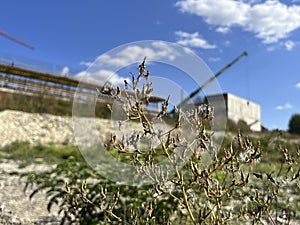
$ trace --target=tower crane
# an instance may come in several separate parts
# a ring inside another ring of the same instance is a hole
[[[35,47],[23,41],[8,34],[2,30],[0,30],[0,35],[12,41],[24,46],[25,47],[26,47],[33,50],[35,49]]]
[[[198,88],[194,91],[187,97],[178,104],[177,107],[178,108],[185,104],[186,103],[197,94],[202,90],[210,83],[215,79],[218,77],[243,57],[246,56],[248,56],[248,53],[245,51],[241,54],[231,62],[224,67],[220,70],[213,76],[205,82]],[[169,113],[173,114],[175,113],[175,109],[174,109]]]

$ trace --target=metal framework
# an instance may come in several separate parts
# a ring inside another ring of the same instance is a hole
[[[35,47],[17,38],[12,36],[1,30],[0,31],[0,35],[12,41],[24,46],[25,47],[30,48],[28,49],[34,50],[35,48]]]
[[[40,94],[51,95],[57,97],[70,98],[74,98],[75,92],[78,91],[78,86],[80,82],[80,94],[82,94],[82,97],[90,95],[94,95],[97,93],[97,89],[103,88],[97,85],[76,80],[69,77],[58,76],[47,73],[44,73],[18,67],[11,65],[0,64],[0,87],[24,94],[30,95],[35,94]],[[99,96],[98,101],[103,102],[110,102],[113,100],[109,97],[102,95],[104,96]],[[150,102],[160,102],[164,100],[158,97],[153,96],[150,98]]]

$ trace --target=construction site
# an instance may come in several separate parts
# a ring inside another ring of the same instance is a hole
[[[74,98],[81,100],[98,95],[96,107],[100,110],[96,110],[96,116],[103,117],[109,117],[109,111],[106,106],[108,104],[113,102],[112,98],[96,90],[101,90],[103,87],[94,84],[83,82],[71,77],[57,75],[20,67],[13,62],[9,64],[4,64],[5,60],[0,60],[0,109],[11,109],[32,112],[57,114],[62,115],[71,115],[72,106],[72,102]],[[149,101],[153,103],[158,103],[163,101],[163,99],[156,97],[150,97]]]
[[[83,100],[92,96],[98,95],[95,112],[95,116],[103,118],[110,118],[110,112],[107,107],[107,104],[111,103],[115,100],[105,94],[101,95],[96,91],[103,88],[94,84],[82,82],[70,76],[65,76],[52,74],[25,68],[17,65],[13,62],[9,63],[0,60],[0,110],[10,109],[36,113],[47,113],[59,115],[72,115],[72,105],[74,98]],[[224,97],[226,105],[226,118],[238,123],[240,121],[245,121],[252,131],[261,131],[260,105],[229,93],[224,93]],[[229,64],[221,70],[213,77],[192,93],[178,104],[179,107],[195,96],[211,82],[223,73],[227,69],[244,55],[243,54],[230,64]],[[156,104],[158,110],[164,99],[158,97],[152,96],[149,101]],[[220,111],[221,104],[214,103],[215,111]],[[218,96],[205,96],[214,101],[218,101]]]
[[[110,118],[110,111],[106,108],[107,104],[112,103],[113,99],[104,94],[102,95],[96,91],[104,88],[92,83],[84,82],[80,81],[73,76],[68,74],[46,72],[40,69],[32,69],[33,65],[28,65],[10,60],[0,58],[0,110],[9,109],[29,112],[48,113],[59,115],[72,115],[72,103],[74,98],[83,100],[92,96],[98,95],[95,112],[95,116],[105,118]],[[226,119],[237,123],[244,120],[251,130],[256,131],[261,131],[261,118],[260,105],[258,104],[230,93],[224,93],[221,97],[225,99],[226,109]],[[176,107],[179,107],[195,97],[203,89],[241,59],[249,54],[245,51],[236,58],[216,73],[215,75],[205,82],[197,89],[190,94],[186,99],[182,99]],[[14,37],[9,35],[3,31],[0,31],[0,35],[25,47],[33,50],[34,46]],[[157,105],[156,109],[165,100],[160,97],[150,96],[149,102]],[[223,110],[221,104],[214,104],[216,112]],[[205,97],[217,102],[219,97],[215,96],[207,96]]]

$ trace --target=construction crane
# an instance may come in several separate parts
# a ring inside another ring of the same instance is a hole
[[[198,88],[194,91],[186,98],[180,102],[177,106],[177,108],[179,108],[186,103],[197,94],[202,90],[210,83],[215,79],[218,77],[243,57],[246,56],[248,56],[248,54],[245,50],[243,53],[236,58],[235,59],[220,70],[212,77],[205,82]],[[175,113],[175,109],[173,109],[170,113],[170,114],[174,114]]]
[[[35,49],[35,47],[19,39],[12,36],[1,30],[0,31],[0,35],[1,35],[6,38],[19,44],[24,46],[25,47],[26,47],[33,50]]]

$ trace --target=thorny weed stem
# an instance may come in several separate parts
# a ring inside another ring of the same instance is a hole
[[[175,110],[179,116],[172,121],[173,126],[166,131],[155,129],[152,118],[160,120],[167,114],[169,96],[162,104],[161,109],[156,116],[151,118],[147,113],[144,106],[149,100],[152,89],[149,79],[150,72],[146,70],[145,59],[139,66],[139,73],[136,78],[132,72],[131,85],[125,80],[125,88],[122,95],[119,86],[115,89],[111,87],[103,88],[102,94],[108,95],[120,103],[127,117],[123,122],[136,121],[143,129],[139,137],[155,138],[155,146],[151,144],[149,149],[141,149],[137,144],[140,138],[134,139],[133,143],[126,142],[125,138],[117,138],[115,134],[111,134],[107,150],[117,150],[117,159],[124,157],[134,165],[139,164],[142,168],[139,172],[149,176],[153,183],[153,189],[145,191],[151,196],[156,195],[152,202],[159,201],[164,202],[167,197],[170,204],[177,202],[183,207],[183,211],[177,204],[172,206],[170,210],[177,209],[176,213],[183,214],[189,223],[195,224],[227,224],[232,221],[233,223],[239,220],[256,223],[264,220],[276,225],[278,216],[276,211],[275,216],[272,212],[274,204],[282,203],[277,195],[280,185],[276,179],[283,174],[287,165],[287,171],[284,178],[286,182],[293,182],[293,185],[299,185],[300,167],[293,172],[293,166],[300,166],[295,162],[297,158],[290,155],[287,148],[280,146],[282,161],[278,172],[255,172],[253,166],[262,157],[261,145],[254,147],[250,139],[244,136],[239,132],[234,140],[229,142],[229,147],[224,148],[222,154],[215,155],[209,165],[204,168],[202,164],[202,152],[210,154],[210,134],[211,110],[207,107],[203,109],[198,108],[191,112],[182,112],[180,108]],[[112,195],[113,202],[107,202],[104,192],[100,198],[100,203],[106,203],[106,208],[101,207],[94,199],[89,199],[85,193],[89,191],[84,184],[80,195],[83,202],[105,211],[105,216],[109,222],[113,221],[124,224],[129,224],[126,220],[119,216],[121,201],[125,201],[128,195],[120,197]],[[160,216],[171,216],[158,211],[155,218],[154,213],[156,205],[152,206],[150,201],[150,207],[144,207],[145,203],[141,204],[144,210],[142,215],[130,207],[130,216],[132,224],[141,224],[139,216],[145,216],[144,224],[153,224],[148,221],[155,221]],[[145,166],[155,166],[155,157],[166,159],[174,169],[173,177],[168,177],[164,171],[147,171]],[[188,127],[193,135],[187,139],[180,137],[180,128]],[[139,91],[138,85],[144,77],[146,82],[143,86],[143,92]],[[140,199],[139,195],[133,200],[148,201],[149,197]],[[179,168],[179,160],[184,163],[184,168]],[[67,184],[67,191],[71,195],[70,188]],[[147,196],[142,188],[138,194],[142,193]],[[130,144],[134,146],[134,150],[128,148]],[[196,195],[194,200],[191,196],[191,192]],[[172,154],[178,150],[181,155]],[[208,134],[205,129],[208,121]],[[230,207],[236,203],[238,207]],[[298,148],[298,159],[300,154],[300,150]],[[185,158],[188,153],[191,157]],[[168,224],[172,223],[169,217]],[[261,192],[257,188],[262,188]]]
[[[143,62],[139,66],[139,74],[136,80],[133,73],[131,73],[132,77],[132,82],[131,86],[133,90],[134,95],[135,103],[130,101],[130,108],[138,114],[135,118],[139,120],[144,128],[145,135],[151,134],[154,129],[152,124],[146,115],[144,111],[141,106],[142,103],[139,98],[137,86],[140,79],[144,74],[146,70],[145,62],[146,58],[144,58]],[[179,111],[179,115],[175,127],[164,133],[159,135],[160,145],[164,153],[167,157],[170,162],[174,165],[177,178],[180,182],[183,199],[183,204],[187,210],[190,218],[193,224],[197,224],[190,206],[184,185],[183,174],[179,172],[175,162],[171,157],[169,152],[168,147],[165,142],[162,138],[163,136],[168,135],[168,140],[172,132],[181,127],[181,123],[180,118],[181,111]],[[167,99],[163,102],[161,111],[158,113],[157,118],[159,118],[166,114],[169,100],[170,96],[169,95]],[[177,200],[179,199],[170,192],[169,191],[169,195]],[[147,70],[147,81],[150,73]],[[128,83],[126,81],[125,85],[128,87]],[[194,140],[190,145],[191,147],[194,143]],[[129,117],[131,113],[129,108]],[[127,98],[130,95],[126,94]],[[129,120],[134,118],[131,117]]]

